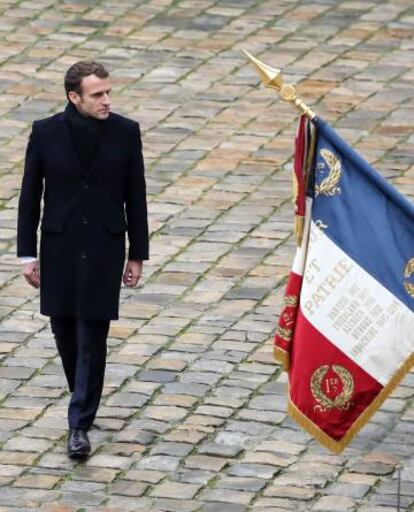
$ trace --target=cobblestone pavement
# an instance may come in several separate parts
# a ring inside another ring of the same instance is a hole
[[[272,340],[284,284],[293,255],[291,187],[291,162],[297,113],[264,88],[240,51],[245,48],[272,66],[285,68],[287,78],[298,84],[301,95],[408,197],[414,198],[413,0],[110,0],[106,1],[0,0],[0,130],[1,152],[0,185],[0,352],[0,511],[82,512],[153,511],[205,512],[344,511],[384,512],[397,510],[397,467],[402,467],[401,510],[414,510],[414,374],[410,374],[343,455],[333,457],[286,417],[286,376],[272,360]],[[25,148],[32,121],[64,108],[62,77],[68,66],[80,58],[100,58],[113,73],[115,110],[140,121],[143,129],[152,235],[152,257],[139,290],[122,290],[121,320],[112,324],[105,394],[95,428],[90,432],[95,452],[87,463],[72,463],[65,456],[67,391],[46,318],[38,314],[38,294],[23,283],[15,253],[16,208]]]

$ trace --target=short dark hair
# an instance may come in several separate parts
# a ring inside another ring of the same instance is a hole
[[[64,83],[67,98],[69,99],[69,92],[73,91],[82,96],[81,82],[84,77],[91,75],[95,75],[99,78],[103,79],[108,77],[109,73],[101,63],[94,61],[85,60],[77,62],[70,67],[65,74]]]

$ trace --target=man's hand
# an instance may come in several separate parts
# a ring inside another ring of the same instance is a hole
[[[24,265],[23,270],[23,275],[28,284],[34,287],[35,288],[39,288],[40,286],[40,270],[39,263],[38,261],[34,261]]]
[[[123,283],[128,287],[135,287],[138,283],[142,273],[143,262],[139,260],[128,260],[125,269],[123,276]]]

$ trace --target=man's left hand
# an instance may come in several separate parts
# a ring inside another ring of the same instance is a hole
[[[123,276],[123,282],[126,287],[134,287],[137,285],[142,274],[143,262],[139,260],[128,260],[125,269]]]

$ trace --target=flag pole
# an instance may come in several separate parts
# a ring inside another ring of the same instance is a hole
[[[316,116],[315,112],[300,99],[297,97],[295,85],[289,84],[285,84],[283,78],[281,69],[272,68],[253,56],[245,50],[243,50],[244,53],[255,67],[265,87],[273,89],[277,91],[282,99],[283,100],[292,104],[298,109],[301,114],[305,114],[312,121]]]
[[[248,51],[242,50],[254,66],[259,75],[264,86],[277,91],[283,100],[292,104],[299,110],[300,114],[304,115],[311,121],[315,119],[316,115],[301,99],[297,97],[296,89],[293,85],[284,83],[281,69],[272,68],[253,56]],[[301,209],[297,207],[297,210],[295,218],[295,233],[297,246],[300,247],[302,243],[305,219],[305,213],[298,210]],[[295,194],[295,203],[298,199],[298,193],[296,189]]]

